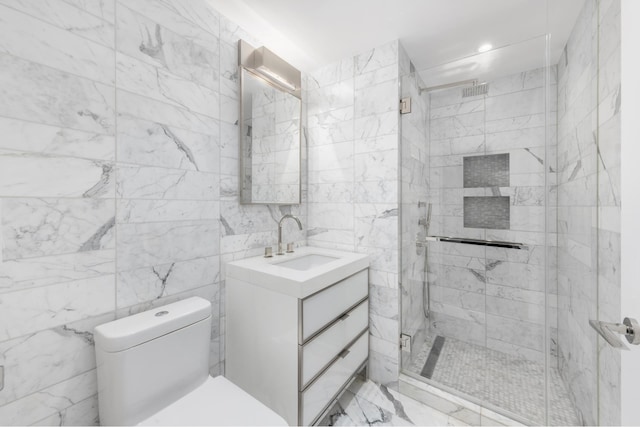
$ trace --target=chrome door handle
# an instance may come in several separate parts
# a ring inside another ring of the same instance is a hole
[[[640,327],[636,319],[630,318],[625,318],[622,323],[613,323],[594,320],[589,320],[589,324],[613,347],[625,350],[630,350],[628,348],[620,337],[620,335],[625,335],[627,341],[633,345],[640,345]]]

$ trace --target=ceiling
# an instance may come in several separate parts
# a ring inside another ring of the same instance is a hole
[[[584,0],[319,0],[208,0],[216,9],[251,33],[266,46],[301,70],[308,72],[343,58],[357,54],[398,38],[418,70],[437,69],[452,61],[470,57],[488,57],[492,54],[476,55],[479,46],[488,42],[496,48],[508,47],[492,55],[502,60],[492,62],[492,68],[504,66],[511,71],[535,63],[544,64],[544,38],[539,38],[547,32],[551,34],[550,42],[551,60],[554,64],[560,56],[575,22]]]

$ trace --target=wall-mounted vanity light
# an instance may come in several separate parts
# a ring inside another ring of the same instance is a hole
[[[265,47],[255,48],[243,40],[239,40],[239,63],[245,69],[264,78],[271,83],[299,98],[300,98],[301,82],[301,72],[287,62]]]

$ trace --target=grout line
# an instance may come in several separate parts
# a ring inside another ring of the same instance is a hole
[[[117,30],[118,2],[114,0],[114,49],[113,53],[114,57],[114,148],[114,178],[115,196],[117,196],[118,178],[119,173],[118,152],[118,123],[119,119],[118,106],[118,88],[117,84],[118,78],[118,69],[116,59],[118,46],[117,35]],[[119,271],[118,258],[119,236],[119,231],[120,227],[117,220],[119,216],[119,211],[118,207],[119,203],[115,202],[114,217],[116,220],[114,224],[114,269],[115,273],[114,278],[114,316],[117,316],[118,308],[118,275]]]
[[[223,341],[226,347],[226,330],[222,329],[221,315],[226,296],[226,269],[223,264],[223,258],[229,254],[222,244],[224,238],[223,234],[224,228],[221,220],[222,216],[222,206],[223,200],[221,186],[223,176],[228,176],[221,173],[223,170],[222,141],[223,131],[222,120],[219,121],[217,132],[217,159],[219,173],[218,182],[219,191],[217,196],[218,228],[217,251],[219,255],[218,262],[218,280],[219,284],[218,307],[218,317],[217,319],[219,332],[218,357],[217,365],[220,375],[225,375],[225,351],[222,345]],[[222,87],[223,77],[221,72],[222,68],[222,47],[220,38],[221,24],[221,16],[219,16],[218,33],[218,95],[217,99],[218,105],[218,115],[221,116],[223,106],[222,103]],[[233,176],[238,180],[237,193],[234,198],[230,200],[234,205],[239,203],[240,195],[240,157],[241,159],[240,147],[241,141],[239,136],[240,132],[240,116],[238,116],[238,124],[235,130],[238,145],[236,153],[238,157],[235,160],[238,169]],[[238,88],[238,105],[241,106],[241,95],[239,85],[240,74],[239,66],[235,65],[238,75],[238,81],[235,83]],[[237,43],[234,49],[237,49]]]

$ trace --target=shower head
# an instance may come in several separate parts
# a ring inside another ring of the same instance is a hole
[[[463,98],[468,97],[483,95],[487,94],[488,92],[488,83],[481,83],[483,84],[479,84],[468,87],[463,88],[462,96]]]
[[[448,89],[460,86],[467,86],[462,89],[462,96],[463,98],[475,96],[484,95],[488,93],[488,83],[479,83],[478,79],[470,79],[472,80],[467,80],[456,82],[435,86],[424,88],[420,88],[420,93],[425,92],[431,92],[441,90]]]
[[[447,89],[459,86],[464,86],[469,85],[474,86],[478,85],[478,79],[468,79],[470,80],[465,80],[451,83],[434,86],[419,89],[420,93],[425,92],[431,92],[440,90]]]

